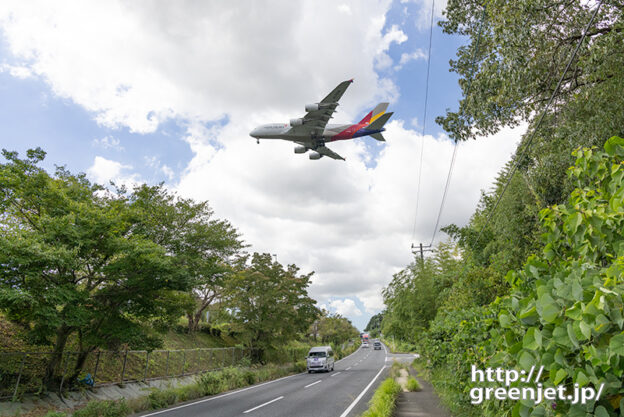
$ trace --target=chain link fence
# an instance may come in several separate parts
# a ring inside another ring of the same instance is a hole
[[[74,380],[76,365],[79,359],[79,352],[65,352],[60,362],[54,371],[53,379],[58,382],[60,393],[65,389],[74,389],[80,387],[98,387],[107,385],[150,380],[173,377],[180,377],[220,369],[225,367],[251,363],[254,357],[250,349],[237,347],[227,348],[207,348],[176,350],[155,350],[97,351],[89,353],[78,376]],[[47,367],[53,354],[49,352],[0,352],[0,400],[10,399],[15,400],[24,394],[40,393],[45,391],[44,382]],[[299,353],[284,352],[275,356],[280,359],[277,363],[285,363],[299,358]]]

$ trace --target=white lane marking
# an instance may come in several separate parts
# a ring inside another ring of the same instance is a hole
[[[337,363],[343,360],[344,360],[360,351],[361,347],[358,347],[358,349],[349,355],[335,362]]]
[[[358,365],[359,364],[357,363],[352,366],[354,367]]]
[[[350,370],[351,368],[352,367],[348,367],[347,369],[346,367],[346,370]]]
[[[248,413],[252,411],[256,410],[267,405],[282,399],[285,397],[283,396],[281,396],[272,400],[257,406],[253,408],[243,412],[244,413]]]
[[[320,383],[323,380],[319,380],[317,381],[312,383],[305,386],[304,388],[307,388],[316,384]]]
[[[332,377],[337,375],[341,373],[341,371],[334,373],[330,376]]]
[[[385,364],[379,371],[377,374],[371,381],[358,396],[351,404],[340,416],[341,417],[346,417],[364,395],[371,386],[380,375],[385,368]]]
[[[306,373],[297,374],[284,377],[245,388],[236,391],[232,391],[224,394],[208,398],[197,401],[179,406],[165,409],[141,416],[142,417],[148,417],[164,413],[194,405],[218,399],[249,390],[266,385],[282,380],[290,378],[298,375],[302,375]]]
[[[200,400],[190,403],[175,407],[165,409],[141,416],[142,417],[148,417],[183,408],[202,403],[211,401],[232,395],[259,387],[279,381],[285,379],[300,375],[306,374],[306,372],[291,375],[248,387],[239,390],[233,391],[220,395]],[[352,356],[360,351],[361,347],[358,347],[358,349],[349,355],[335,362],[337,363],[340,362]]]

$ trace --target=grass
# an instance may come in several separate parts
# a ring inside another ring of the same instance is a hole
[[[391,417],[396,405],[396,400],[401,390],[400,385],[391,377],[383,381],[375,392],[369,404],[369,409],[361,417]]]
[[[414,377],[410,376],[407,382],[407,387],[408,391],[414,392],[415,391],[420,391],[423,389],[422,388],[420,384]]]
[[[195,383],[176,388],[154,389],[146,396],[132,400],[106,401],[91,401],[84,407],[73,411],[73,415],[58,411],[50,411],[44,417],[95,417],[124,417],[136,413],[151,410],[156,410],[170,406],[177,403],[192,400],[211,395],[215,395],[227,391],[240,388],[289,375],[293,373],[293,367],[288,367],[272,365],[257,367],[228,367],[218,371],[208,372],[199,376]]]

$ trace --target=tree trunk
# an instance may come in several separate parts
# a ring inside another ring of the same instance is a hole
[[[48,363],[45,375],[42,383],[51,390],[55,389],[58,382],[55,377],[56,368],[61,365],[62,357],[67,340],[72,331],[70,327],[63,325],[57,330],[55,343],[51,358]]]
[[[81,350],[78,354],[75,367],[73,372],[68,381],[75,381],[82,371],[87,358],[89,354],[95,350],[96,346],[90,346],[85,350]]]

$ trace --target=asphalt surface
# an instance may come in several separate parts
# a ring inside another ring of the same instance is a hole
[[[326,373],[298,374],[206,398],[167,409],[143,414],[142,417],[196,417],[200,416],[221,417],[239,416],[260,417],[337,417],[358,416],[368,408],[367,404],[377,387],[387,375],[391,361],[386,349],[374,350],[371,343],[371,348],[360,348],[351,355],[335,363],[335,371]]]

